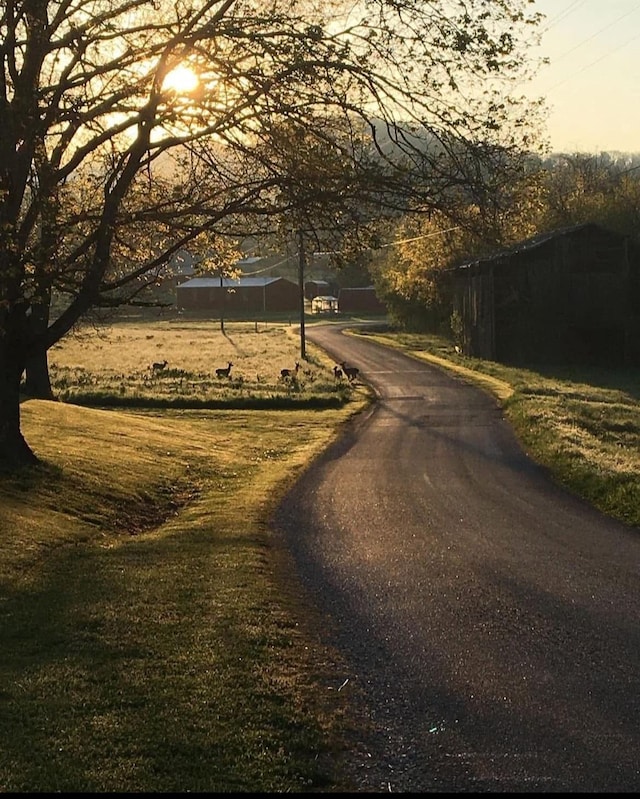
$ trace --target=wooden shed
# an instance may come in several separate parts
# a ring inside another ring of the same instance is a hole
[[[452,270],[453,309],[459,321],[461,342],[464,354],[505,363],[571,363],[613,365],[640,364],[640,251],[632,239],[593,223],[587,223],[534,237],[498,254],[461,265]]]
[[[332,288],[328,281],[313,279],[305,282],[304,287],[304,294],[306,299],[310,301],[319,295],[328,296],[333,293]]]
[[[176,291],[177,309],[182,310],[205,311],[222,311],[233,314],[248,314],[278,312],[292,312],[299,309],[300,301],[299,288],[297,284],[282,277],[241,277],[237,279],[220,278],[211,276],[194,278],[177,286]]]
[[[340,288],[338,295],[338,306],[340,313],[361,313],[384,314],[387,312],[386,306],[378,298],[373,286],[365,287],[352,287]]]

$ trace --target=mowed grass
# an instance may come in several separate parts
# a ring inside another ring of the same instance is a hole
[[[346,678],[337,656],[320,646],[313,617],[292,577],[286,553],[265,523],[272,508],[298,474],[369,399],[365,388],[352,389],[351,402],[334,410],[107,410],[29,399],[22,404],[23,433],[43,464],[35,470],[0,479],[0,675],[0,789],[5,792],[276,792],[334,790],[336,745],[346,725],[346,693],[338,690]],[[138,368],[124,332],[120,348],[104,348],[104,338],[95,339],[100,358],[83,338],[85,357],[77,364],[94,375],[118,362],[122,374]],[[265,352],[265,364],[279,373],[282,349],[297,343],[282,329],[273,351]],[[61,346],[51,361],[69,356]],[[331,362],[314,354],[330,373]]]
[[[555,481],[585,499],[606,514],[632,526],[640,527],[640,368],[615,369],[569,366],[518,368],[456,354],[450,341],[435,336],[363,330],[359,335],[373,335],[379,342],[400,348],[412,355],[454,370],[495,394],[502,402],[506,415],[528,454],[547,469]]]

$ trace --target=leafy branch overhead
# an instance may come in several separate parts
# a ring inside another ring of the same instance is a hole
[[[175,253],[204,234],[237,238],[259,229],[349,230],[396,209],[450,209],[464,196],[486,197],[506,177],[515,157],[532,145],[534,113],[508,86],[518,86],[528,74],[527,48],[535,43],[537,19],[524,0],[467,1],[373,0],[354,4],[345,0],[209,0],[195,4],[172,0],[10,0],[0,9],[0,370],[9,370],[12,398],[0,397],[0,412],[10,403],[10,427],[0,429],[0,441],[16,439],[17,385],[28,358],[44,353],[93,307],[130,301],[158,277]]]

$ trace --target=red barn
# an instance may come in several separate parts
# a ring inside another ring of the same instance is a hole
[[[299,309],[300,299],[298,285],[282,277],[243,277],[236,279],[213,277],[197,277],[176,286],[176,301],[178,310],[213,311],[222,311],[233,314],[250,314],[270,312],[291,312]]]

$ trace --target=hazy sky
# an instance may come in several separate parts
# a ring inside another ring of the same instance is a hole
[[[640,152],[640,0],[536,0],[534,8],[547,16],[542,26],[542,53],[550,58],[552,64],[543,68],[529,90],[546,97],[549,108],[547,130],[553,151],[576,152]]]

